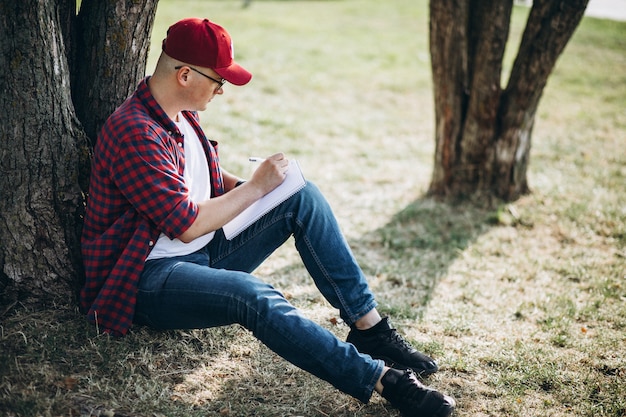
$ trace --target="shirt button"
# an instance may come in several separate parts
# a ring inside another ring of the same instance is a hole
[[[149,244],[150,247],[154,246],[154,242],[152,241],[150,241]]]
[[[181,143],[180,141],[178,144],[179,147],[182,147],[183,145],[182,141]]]

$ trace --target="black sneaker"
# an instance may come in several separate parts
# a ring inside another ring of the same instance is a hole
[[[349,333],[347,338],[347,342],[353,344],[359,352],[368,354],[374,358],[383,360],[387,366],[398,369],[413,369],[418,375],[423,377],[434,373],[438,371],[438,365],[432,358],[418,351],[409,344],[402,336],[397,333],[396,329],[392,328],[387,317],[384,317],[380,322],[370,329],[361,331],[353,327]]]
[[[418,380],[416,374],[411,370],[402,371],[394,369],[391,369],[386,372],[381,381],[383,387],[382,396],[401,412],[404,417],[447,417],[451,415],[456,405],[454,399],[422,384]]]

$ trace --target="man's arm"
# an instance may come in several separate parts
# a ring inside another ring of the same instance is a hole
[[[240,186],[235,188],[235,184],[238,178],[229,173],[224,177],[225,187],[230,191],[218,197],[197,203],[198,215],[190,227],[177,238],[186,243],[198,237],[218,229],[238,215],[253,203],[271,191],[283,182],[288,168],[289,162],[281,152],[268,158],[260,164],[250,179]]]

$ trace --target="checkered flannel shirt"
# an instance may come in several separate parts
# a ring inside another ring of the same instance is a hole
[[[169,118],[150,93],[147,76],[131,96],[108,118],[99,135],[92,163],[89,193],[81,241],[86,280],[80,294],[81,307],[101,331],[118,336],[125,335],[133,322],[138,284],[145,260],[161,232],[171,238],[181,235],[196,219],[198,211],[197,204],[190,200],[183,176],[184,164],[184,138],[173,121]],[[182,112],[194,128],[205,149],[212,181],[212,196],[224,192],[217,153],[217,142],[208,140],[202,131],[196,112]]]

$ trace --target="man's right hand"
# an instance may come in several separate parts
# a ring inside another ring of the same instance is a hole
[[[248,182],[262,190],[264,195],[270,192],[278,186],[284,181],[289,165],[289,161],[283,153],[277,153],[264,160],[255,171]]]

